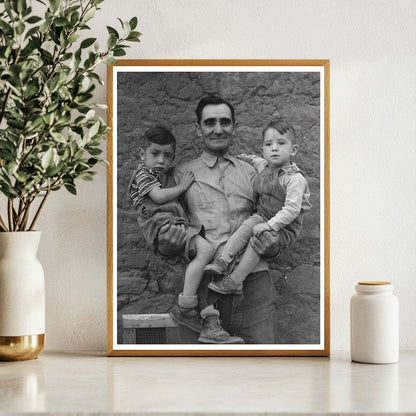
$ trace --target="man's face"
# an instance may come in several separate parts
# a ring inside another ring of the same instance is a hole
[[[232,120],[231,109],[225,104],[219,104],[217,105],[208,105],[203,108],[200,125],[197,123],[197,134],[202,138],[207,152],[216,156],[222,156],[227,152],[232,143],[232,138],[236,124]]]

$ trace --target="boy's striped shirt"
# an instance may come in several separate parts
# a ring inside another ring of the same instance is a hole
[[[142,163],[140,163],[137,168],[133,176],[130,184],[129,189],[130,198],[132,199],[134,207],[137,208],[141,204],[143,200],[149,192],[153,189],[157,187],[161,187],[161,184],[159,174],[157,171],[149,168]]]

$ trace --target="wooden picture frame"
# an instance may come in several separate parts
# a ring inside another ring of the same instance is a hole
[[[120,60],[116,65],[107,67],[108,105],[107,122],[111,129],[108,135],[108,238],[107,355],[112,356],[330,356],[329,235],[329,184],[329,144],[329,80],[330,60]],[[305,213],[301,235],[292,246],[273,259],[268,261],[274,290],[276,320],[273,343],[215,344],[198,343],[198,337],[171,319],[168,312],[174,305],[181,289],[183,272],[187,264],[177,255],[169,259],[159,257],[144,239],[137,219],[138,213],[134,208],[128,193],[129,180],[134,174],[139,156],[140,139],[148,128],[160,123],[172,130],[177,141],[175,165],[196,158],[205,147],[196,133],[197,127],[195,109],[199,100],[209,94],[219,95],[235,107],[235,120],[239,123],[234,132],[233,154],[250,152],[261,156],[262,132],[270,120],[282,117],[295,127],[299,148],[295,161],[299,164],[309,184],[312,209]]]

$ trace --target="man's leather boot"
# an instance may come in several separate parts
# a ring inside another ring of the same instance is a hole
[[[226,331],[222,328],[218,316],[214,315],[209,315],[205,317],[200,335],[198,341],[202,343],[217,344],[243,344],[244,340],[241,338],[236,336],[232,336]]]

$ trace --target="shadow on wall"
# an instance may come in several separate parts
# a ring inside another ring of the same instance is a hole
[[[177,140],[176,164],[193,159],[201,153],[202,145],[195,133],[195,107],[203,95],[215,93],[234,104],[238,126],[231,153],[261,154],[261,132],[269,122],[280,117],[287,119],[295,128],[300,149],[295,161],[305,173],[310,187],[312,210],[306,213],[302,234],[295,245],[269,264],[277,295],[278,326],[277,330],[279,343],[319,343],[319,337],[320,203],[320,89],[319,74],[307,72],[189,73],[153,73],[127,72],[118,74],[117,189],[117,237],[118,315],[140,313],[165,313],[176,303],[177,295],[182,289],[184,265],[180,259],[165,261],[155,256],[145,242],[136,220],[136,213],[127,194],[128,183],[138,161],[138,149],[142,135],[150,127],[159,122],[171,129]]]

